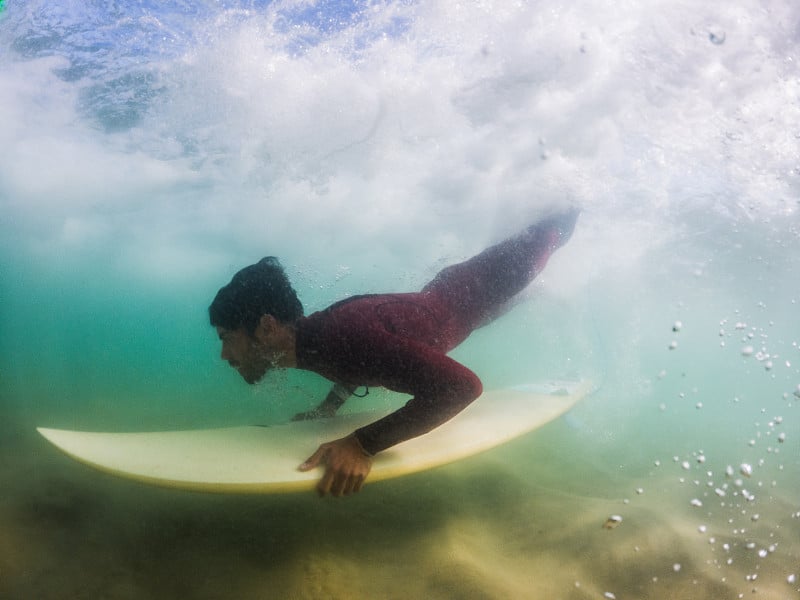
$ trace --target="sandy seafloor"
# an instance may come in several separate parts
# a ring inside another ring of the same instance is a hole
[[[790,0],[462,1],[235,0],[200,2],[5,0],[0,9],[0,600],[499,599],[707,600],[800,598],[800,75],[800,4]],[[562,419],[499,449],[434,471],[366,486],[355,498],[318,500],[314,495],[224,496],[152,488],[98,473],[67,459],[36,434],[35,426],[118,431],[212,427],[282,421],[320,401],[328,385],[311,375],[279,374],[251,389],[223,362],[205,311],[214,293],[238,269],[272,253],[282,259],[308,313],[353,294],[417,290],[446,265],[466,258],[544,215],[576,203],[583,209],[572,240],[558,251],[517,308],[458,348],[453,356],[477,372],[487,388],[578,375],[595,381],[598,390]],[[602,528],[612,514],[623,518],[615,529]]]
[[[725,508],[691,479],[704,479],[696,465],[688,472],[665,456],[662,464],[632,477],[582,443],[563,418],[520,440],[480,456],[421,474],[368,486],[360,495],[342,500],[320,499],[311,494],[236,496],[190,493],[149,487],[97,473],[54,452],[44,441],[29,435],[4,436],[0,456],[0,528],[0,597],[12,599],[106,598],[111,599],[431,598],[435,599],[582,598],[797,598],[800,585],[786,581],[800,563],[798,488],[761,490],[756,513],[740,497]],[[611,514],[624,517],[614,530],[601,527]],[[689,498],[702,497],[706,508],[692,507]]]

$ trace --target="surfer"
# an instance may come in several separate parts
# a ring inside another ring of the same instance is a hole
[[[247,383],[255,384],[272,368],[295,368],[317,372],[335,384],[322,403],[313,410],[297,415],[296,419],[331,417],[360,386],[380,386],[413,396],[403,407],[343,438],[322,444],[298,469],[305,472],[321,465],[325,470],[317,485],[318,494],[340,496],[358,492],[370,471],[374,455],[401,442],[425,434],[453,417],[482,394],[481,380],[469,369],[446,355],[469,336],[471,332],[500,316],[513,298],[541,272],[552,253],[570,238],[579,212],[574,209],[543,220],[466,261],[443,269],[419,292],[353,296],[307,317],[278,259],[270,256],[237,272],[229,283],[220,289],[209,308],[210,321],[222,343],[221,357],[237,370]]]

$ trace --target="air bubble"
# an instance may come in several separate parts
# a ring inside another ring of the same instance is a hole
[[[608,529],[613,529],[620,525],[623,519],[620,515],[612,515],[607,518],[603,525],[603,528]]]

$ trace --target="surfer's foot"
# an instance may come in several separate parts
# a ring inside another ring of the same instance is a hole
[[[573,232],[580,210],[578,207],[572,207],[565,211],[552,215],[528,228],[527,232],[533,235],[538,240],[542,240],[550,251],[554,250],[564,245],[570,238]]]

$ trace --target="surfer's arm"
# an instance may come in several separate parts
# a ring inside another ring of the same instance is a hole
[[[401,392],[413,394],[413,398],[402,407],[389,415],[357,430],[347,437],[323,444],[298,468],[304,472],[323,465],[325,471],[317,486],[319,495],[329,494],[336,496],[347,495],[359,491],[371,468],[373,455],[403,441],[419,436],[437,427],[457,414],[479,396],[483,385],[473,372],[459,363],[425,345],[380,332],[374,332],[370,342],[359,345],[348,357],[354,364],[365,366],[359,373],[353,372],[353,376]]]
[[[482,383],[474,372],[446,355],[420,343],[389,336],[385,343],[373,345],[371,349],[372,360],[383,372],[382,385],[392,390],[409,393],[414,396],[403,407],[381,419],[354,432],[355,436],[365,451],[372,455],[404,441],[424,434],[447,422],[482,394]]]
[[[303,420],[308,420],[333,417],[339,409],[355,391],[356,387],[351,385],[336,383],[332,387],[323,402],[313,409],[309,411],[298,413],[292,419],[296,421]]]

